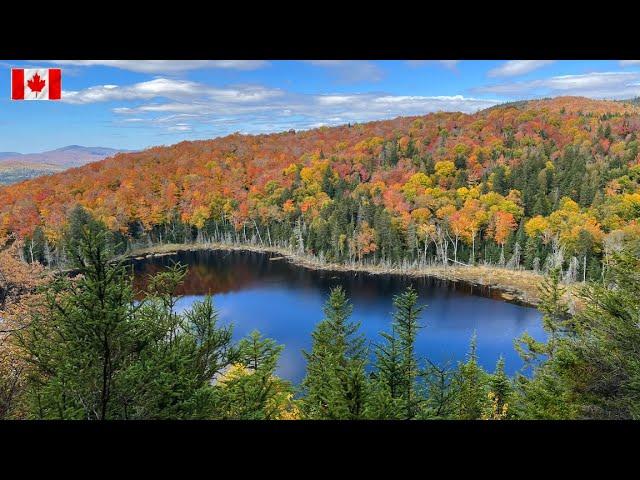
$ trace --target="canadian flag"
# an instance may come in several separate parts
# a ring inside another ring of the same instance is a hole
[[[12,91],[11,98],[14,100],[60,100],[61,96],[61,69],[57,68],[37,68],[35,69],[12,69]]]

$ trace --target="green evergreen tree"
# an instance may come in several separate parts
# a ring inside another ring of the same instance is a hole
[[[508,416],[511,402],[512,392],[513,389],[510,378],[505,374],[505,363],[504,358],[500,356],[494,372],[489,379],[489,389],[493,396],[495,404],[495,409],[500,413],[504,411]]]
[[[283,348],[270,339],[263,339],[259,332],[253,331],[249,338],[240,342],[240,362],[228,372],[226,378],[219,380],[214,389],[213,396],[213,410],[215,418],[228,419],[257,420],[271,420],[281,418],[283,405],[289,403],[293,395],[293,390],[290,382],[281,379],[275,375],[278,360]],[[233,368],[240,367],[240,372],[233,376]],[[242,367],[249,367],[246,372]]]
[[[112,417],[114,377],[126,364],[135,342],[132,318],[134,312],[130,307],[133,301],[132,289],[125,279],[126,273],[122,266],[109,267],[107,263],[110,257],[106,244],[106,234],[102,225],[90,218],[85,225],[74,224],[68,237],[72,240],[66,245],[74,266],[82,276],[76,281],[63,276],[58,276],[47,290],[43,312],[36,310],[28,331],[21,339],[35,364],[31,402],[36,418],[78,418],[103,420]]]
[[[424,408],[422,413],[422,417],[428,419],[445,419],[453,417],[454,413],[456,394],[454,380],[454,376],[455,372],[450,368],[449,362],[442,366],[438,365],[427,359],[427,366],[425,370],[422,374],[425,378],[427,397]]]
[[[466,363],[459,363],[455,380],[457,397],[456,400],[456,416],[458,419],[471,420],[480,419],[486,406],[487,398],[487,374],[478,363],[477,358],[477,336],[474,334],[467,357]]]
[[[366,417],[374,419],[402,419],[405,413],[402,387],[403,381],[402,358],[402,350],[400,341],[398,337],[396,325],[392,324],[392,333],[380,332],[383,343],[376,345],[374,352],[376,360],[372,383],[372,390],[366,410]]]
[[[418,331],[421,327],[419,323],[419,318],[424,306],[418,305],[418,294],[410,285],[406,291],[394,297],[393,303],[395,310],[393,315],[395,326],[398,336],[400,351],[400,382],[399,389],[403,402],[405,418],[410,419],[416,415],[421,401],[417,388],[417,380],[419,372],[415,349],[415,343]]]
[[[526,332],[514,341],[516,350],[529,367],[543,355],[553,358],[558,340],[564,335],[571,333],[574,327],[573,322],[564,298],[566,289],[561,284],[559,268],[554,268],[539,286],[540,300],[538,307],[542,314],[542,325],[549,338],[544,342],[538,341]]]
[[[604,282],[590,282],[579,292],[585,306],[573,319],[571,333],[556,337],[552,356],[536,368],[532,379],[519,378],[518,414],[522,418],[565,419],[569,418],[590,419],[640,419],[640,356],[636,348],[640,341],[640,330],[637,319],[640,308],[640,258],[638,250],[630,250],[614,254]]]
[[[422,405],[423,400],[418,387],[419,370],[415,350],[415,343],[417,334],[420,327],[419,318],[424,307],[417,305],[418,295],[411,285],[404,292],[394,297],[393,301],[394,307],[392,329],[391,334],[383,332],[381,335],[384,341],[375,348],[376,363],[374,375],[379,398],[391,399],[389,405],[370,405],[369,415],[376,418],[381,417],[383,411],[392,418],[414,419]]]
[[[312,335],[312,352],[303,352],[307,362],[307,374],[302,383],[305,394],[303,409],[307,418],[320,419],[353,419],[362,418],[366,401],[366,378],[364,372],[366,357],[364,339],[358,332],[359,324],[348,321],[353,309],[341,287],[332,288],[324,308],[325,317],[316,327]]]
[[[255,371],[262,365],[280,353],[281,347],[278,346],[275,341],[269,338],[263,338],[258,330],[253,330],[248,337],[241,340],[238,345],[240,358],[240,362]]]
[[[66,247],[75,270],[80,274],[75,279],[59,275],[44,291],[45,302],[34,310],[29,328],[17,334],[17,339],[28,354],[33,365],[28,395],[31,418],[84,419],[98,419],[215,418],[212,379],[237,359],[236,349],[231,345],[231,327],[217,327],[217,315],[209,296],[182,314],[175,313],[176,290],[184,275],[184,269],[178,265],[152,279],[147,297],[134,303],[131,275],[122,264],[112,264],[104,225],[90,218],[67,238],[71,240]]]

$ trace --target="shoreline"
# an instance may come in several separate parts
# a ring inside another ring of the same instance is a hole
[[[430,277],[455,283],[459,282],[473,287],[486,288],[501,300],[530,307],[537,307],[539,299],[537,286],[544,277],[540,274],[525,270],[511,270],[494,266],[477,265],[473,266],[435,266],[416,268],[395,268],[372,265],[346,265],[335,263],[320,262],[313,257],[299,255],[278,247],[209,243],[207,244],[167,244],[135,249],[117,258],[121,260],[139,260],[176,254],[182,251],[201,251],[205,250],[258,252],[259,253],[274,253],[280,256],[274,260],[285,260],[297,266],[313,270],[320,270],[338,272],[357,272],[375,275],[402,275],[412,277]]]

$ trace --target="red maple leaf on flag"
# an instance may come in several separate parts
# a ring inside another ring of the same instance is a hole
[[[28,87],[34,92],[38,93],[41,92],[46,83],[46,81],[42,80],[39,75],[38,73],[35,73],[31,79],[27,82]]]

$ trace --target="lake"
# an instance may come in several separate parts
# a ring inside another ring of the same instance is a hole
[[[365,273],[316,271],[294,265],[274,254],[239,251],[199,250],[133,261],[136,288],[143,288],[148,276],[176,262],[188,265],[188,274],[179,293],[185,296],[178,302],[178,309],[184,309],[207,294],[211,294],[222,322],[234,324],[234,338],[239,339],[256,329],[284,346],[277,374],[297,384],[304,376],[306,364],[301,350],[311,350],[311,331],[323,317],[322,308],[331,287],[342,284],[353,305],[352,320],[360,322],[361,331],[371,343],[379,341],[379,331],[390,331],[393,296],[412,284],[419,294],[419,303],[426,305],[421,318],[422,328],[417,336],[416,351],[420,358],[427,356],[436,363],[464,361],[473,333],[477,334],[479,362],[491,372],[499,356],[504,355],[507,373],[512,374],[522,367],[522,362],[513,347],[513,340],[526,330],[539,341],[545,338],[537,309],[502,301],[486,289],[425,277],[420,278],[397,275],[374,275]]]

